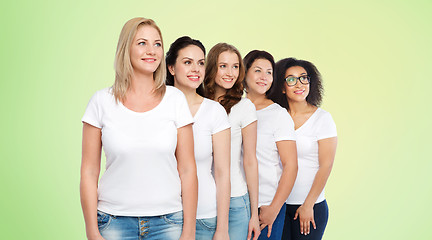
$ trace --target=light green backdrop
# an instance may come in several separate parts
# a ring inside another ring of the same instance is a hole
[[[243,55],[254,48],[270,51],[278,59],[291,56],[312,61],[320,70],[324,78],[325,94],[323,108],[331,113],[338,127],[339,143],[334,168],[326,189],[330,212],[330,218],[324,239],[432,239],[430,226],[432,212],[429,203],[432,193],[431,181],[432,159],[427,149],[431,144],[430,110],[429,97],[431,87],[432,49],[431,13],[432,3],[426,0],[400,1],[290,1],[154,1],[27,1],[19,0],[0,3],[0,62],[0,95],[1,113],[0,172],[1,196],[0,239],[86,239],[79,199],[79,174],[81,150],[81,119],[87,103],[93,93],[112,84],[114,79],[113,62],[117,39],[123,24],[132,17],[142,16],[154,19],[162,30],[166,47],[179,36],[188,35],[201,40],[209,50],[216,42],[228,42],[238,47]]]

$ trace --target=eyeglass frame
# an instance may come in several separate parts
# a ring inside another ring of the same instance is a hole
[[[310,84],[310,76],[306,75],[304,75],[299,77],[289,76],[284,79],[288,86],[291,87],[295,86],[299,80],[301,84],[306,85]],[[296,79],[295,84],[293,85],[289,85],[287,80],[290,78],[292,78]],[[307,79],[307,83],[301,82],[303,81],[299,79],[301,78],[305,78]]]

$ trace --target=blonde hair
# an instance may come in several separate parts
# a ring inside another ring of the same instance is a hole
[[[126,22],[121,31],[118,42],[115,58],[114,66],[116,74],[114,84],[112,88],[114,97],[115,97],[116,101],[125,101],[126,93],[130,87],[133,70],[130,57],[130,50],[133,39],[135,36],[137,31],[140,26],[150,26],[156,29],[161,37],[162,47],[163,49],[163,41],[161,32],[159,28],[153,20],[140,17],[136,17]],[[166,70],[165,58],[163,56],[160,64],[154,73],[153,76],[155,84],[155,93],[162,95],[164,94],[166,88],[165,84]]]

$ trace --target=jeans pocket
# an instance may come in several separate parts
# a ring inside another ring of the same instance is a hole
[[[110,214],[105,213],[98,210],[97,213],[98,230],[102,230],[108,227],[110,223],[112,218]]]
[[[217,217],[212,218],[198,219],[197,218],[197,222],[203,226],[205,228],[211,231],[215,231],[216,230],[217,222]]]
[[[164,215],[161,216],[161,217],[166,223],[173,224],[183,224],[183,211],[179,211],[179,212],[172,213]]]

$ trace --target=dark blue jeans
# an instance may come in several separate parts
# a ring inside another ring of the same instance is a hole
[[[327,224],[329,214],[328,207],[326,200],[315,204],[313,208],[314,212],[314,218],[316,226],[316,229],[313,229],[312,223],[310,229],[310,234],[304,235],[300,233],[300,225],[299,218],[293,221],[296,211],[300,205],[293,205],[287,204],[286,211],[285,222],[283,230],[282,240],[321,240],[324,233],[325,228]]]
[[[268,226],[267,226],[262,230],[258,240],[280,240],[282,236],[283,227],[284,225],[286,208],[286,204],[283,204],[283,205],[274,222],[273,222],[271,234],[270,238],[267,237],[268,231]]]

